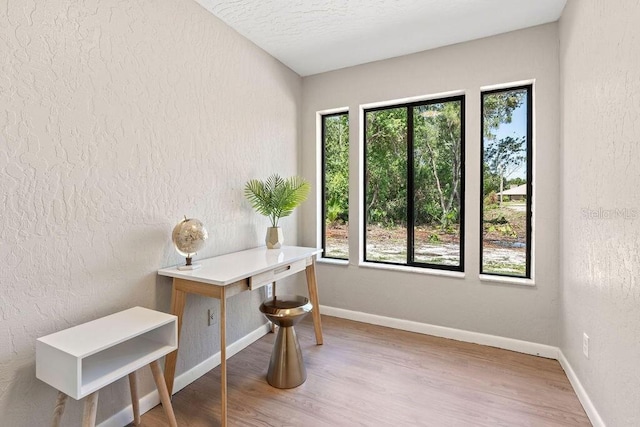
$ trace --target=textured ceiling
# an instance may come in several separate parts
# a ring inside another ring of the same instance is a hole
[[[421,51],[555,21],[559,18],[567,0],[270,0],[195,0],[209,11],[298,73],[304,76]]]

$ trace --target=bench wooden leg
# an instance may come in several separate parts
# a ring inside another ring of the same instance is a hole
[[[87,396],[84,403],[83,421],[82,426],[85,427],[95,427],[96,418],[97,412],[97,408],[99,392],[95,390],[95,392]]]
[[[137,390],[137,377],[135,371],[129,374],[129,382],[133,413],[134,418],[133,421],[133,425],[139,425],[140,423],[139,397]]]
[[[161,368],[158,360],[150,363],[150,365],[164,411],[169,421],[170,427],[177,427],[177,423],[174,412],[172,407],[171,400],[169,394]]]
[[[64,412],[65,406],[68,397],[64,392],[59,391],[57,396],[55,408],[54,409],[53,418],[51,426],[54,427],[59,427],[62,416]]]

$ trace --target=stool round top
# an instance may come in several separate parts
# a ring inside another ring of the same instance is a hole
[[[280,316],[294,316],[309,313],[312,309],[312,305],[306,297],[294,295],[282,295],[275,298],[270,298],[264,301],[260,306],[260,311],[265,314]]]

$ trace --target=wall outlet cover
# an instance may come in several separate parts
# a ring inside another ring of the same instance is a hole
[[[589,358],[589,336],[585,333],[583,333],[583,353],[586,358]]]
[[[216,324],[217,324],[217,316],[214,309],[213,308],[209,308],[211,309],[208,309],[208,326],[212,326]]]

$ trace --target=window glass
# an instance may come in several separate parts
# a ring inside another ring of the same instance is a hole
[[[365,239],[365,260],[370,261],[463,271],[463,244],[464,110],[464,96],[448,98],[376,109],[365,110],[365,204],[364,208],[366,224]]]
[[[323,257],[327,258],[348,259],[348,242],[349,202],[348,192],[349,186],[349,129],[348,112],[322,116],[323,186],[323,208],[322,235],[324,252]]]
[[[481,273],[530,278],[531,241],[532,149],[532,111],[531,86],[518,87],[482,93],[482,199]]]
[[[413,169],[414,183],[413,193],[414,203],[414,261],[418,263],[460,266],[461,245],[460,241],[462,172],[461,101],[449,101],[414,107],[413,119],[414,123]]]

